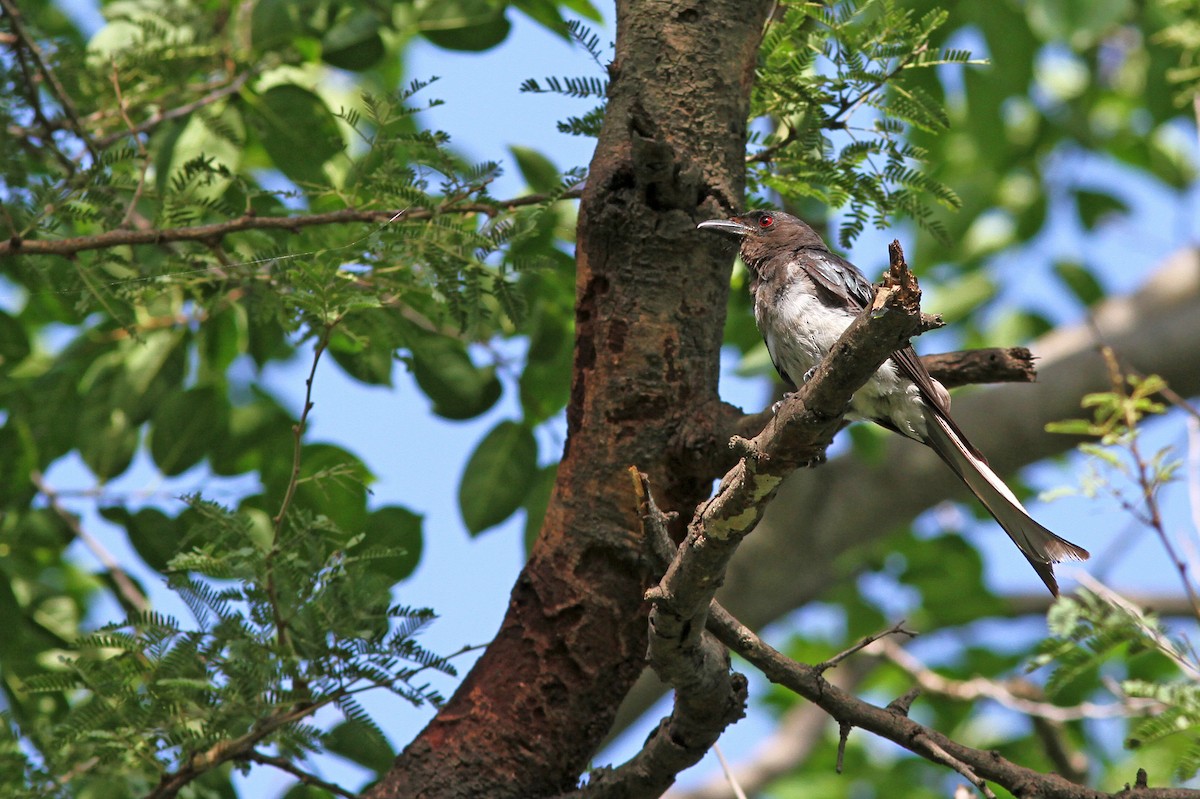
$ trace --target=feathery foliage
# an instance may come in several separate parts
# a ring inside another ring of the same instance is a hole
[[[293,758],[322,749],[325,733],[305,722],[317,709],[332,705],[357,725],[374,725],[356,698],[367,690],[384,689],[416,705],[441,703],[441,696],[418,678],[427,671],[456,674],[447,659],[423,649],[414,639],[433,619],[432,611],[396,606],[389,600],[389,580],[372,566],[375,559],[397,555],[394,550],[367,549],[363,535],[348,535],[327,519],[298,511],[288,516],[274,545],[259,545],[254,513],[234,512],[195,497],[190,505],[200,519],[194,526],[193,544],[170,561],[167,571],[172,587],[185,599],[195,618],[189,625],[155,611],[139,613],[78,638],[49,673],[26,679],[25,691],[71,698],[70,709],[52,726],[14,730],[37,748],[39,759],[25,758],[26,796],[69,796],[99,785],[153,786],[199,761],[249,761],[252,750],[272,748]],[[5,768],[14,768],[21,754],[9,749]]]
[[[944,131],[949,123],[939,102],[905,81],[907,71],[947,64],[980,64],[963,50],[934,51],[930,46],[931,36],[947,21],[947,12],[933,9],[922,16],[892,0],[869,0],[824,6],[808,3],[782,4],[782,17],[768,28],[761,48],[751,108],[752,128],[770,133],[755,135],[748,161],[749,192],[771,205],[770,191],[790,200],[808,197],[832,209],[845,209],[846,219],[839,232],[840,243],[847,246],[868,224],[885,228],[897,214],[908,216],[937,235],[943,232],[929,201],[953,209],[960,204],[955,192],[923,171],[927,154],[902,136],[906,127],[929,131]]]

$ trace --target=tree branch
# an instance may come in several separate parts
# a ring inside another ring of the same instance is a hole
[[[286,758],[267,755],[256,750],[252,750],[245,755],[245,759],[264,765],[272,766],[297,778],[301,784],[323,790],[346,799],[356,799],[358,794],[343,788],[337,784],[326,781],[301,769],[290,760]]]
[[[49,240],[27,239],[16,236],[0,242],[0,258],[12,255],[73,255],[83,251],[127,245],[158,245],[175,242],[190,241],[213,243],[230,234],[251,230],[283,230],[295,233],[305,227],[357,223],[386,223],[402,217],[406,220],[428,219],[442,213],[484,214],[492,218],[506,210],[537,204],[549,200],[550,195],[532,194],[506,200],[490,202],[456,203],[436,211],[424,208],[413,208],[394,211],[385,210],[345,209],[339,211],[281,217],[248,215],[218,223],[177,228],[134,230],[119,229],[88,236]],[[561,200],[577,199],[581,189],[571,189],[556,197]]]
[[[906,713],[891,711],[860,700],[827,681],[814,667],[792,661],[774,649],[717,605],[710,611],[717,636],[725,645],[760,669],[769,680],[790,689],[823,709],[841,724],[859,728],[888,739],[905,749],[928,760],[954,768],[980,787],[985,780],[1002,786],[1017,796],[1037,796],[1041,799],[1098,799],[1121,796],[1124,792],[1108,793],[1075,784],[1056,774],[1044,774],[1008,761],[995,751],[982,751],[965,746],[909,718]],[[1138,799],[1198,799],[1200,791],[1180,788],[1142,788],[1137,793]]]
[[[1060,706],[1044,701],[1040,691],[1025,680],[1000,681],[977,677],[967,680],[951,679],[935,672],[894,641],[881,640],[876,652],[906,673],[924,691],[968,702],[984,699],[990,699],[1005,707],[1029,716],[1059,722],[1106,718],[1151,715],[1161,710],[1163,705],[1152,700],[1123,697],[1121,701],[1107,704],[1085,702],[1071,706]]]
[[[71,531],[93,554],[105,569],[116,588],[117,599],[127,614],[144,613],[149,609],[149,601],[145,595],[124,570],[114,556],[106,550],[102,544],[82,527],[78,518],[62,505],[59,495],[53,488],[46,483],[43,475],[38,469],[30,473],[30,479],[38,490],[46,499],[54,513],[64,522]]]
[[[1032,353],[1025,347],[987,348],[919,356],[933,378],[949,388],[988,383],[1035,382],[1037,373]],[[735,435],[750,439],[759,433],[774,413],[770,407],[756,413],[745,414],[737,407],[726,404],[721,414],[716,417],[719,430],[715,437],[723,442]]]
[[[775,729],[748,761],[736,765],[730,770],[737,784],[749,795],[756,796],[762,793],[770,783],[806,763],[832,723],[829,715],[816,705],[806,702],[798,702],[784,713]],[[730,781],[724,775],[715,777],[702,786],[684,791],[670,791],[663,799],[738,799]],[[847,691],[852,691],[878,662],[875,658],[863,657],[851,660],[830,674],[830,682]]]
[[[135,137],[152,130],[162,123],[186,116],[199,109],[212,104],[241,90],[248,80],[260,72],[259,68],[252,68],[236,76],[226,84],[213,90],[194,101],[166,111],[157,108],[151,116],[142,122],[130,125],[124,130],[116,130],[96,140],[96,146],[104,150],[127,135]]]
[[[659,796],[673,783],[676,774],[700,761],[725,729],[744,715],[748,683],[742,675],[731,672],[728,651],[701,626],[693,627],[667,602],[654,598],[655,588],[646,594],[656,605],[651,609],[648,658],[657,675],[675,688],[675,701],[671,715],[663,719],[638,753],[616,769],[594,772],[587,787],[571,795],[589,799],[621,799],[625,797]],[[676,550],[668,534],[669,518],[654,503],[647,476],[630,468],[645,538],[664,565],[672,561]]]
[[[1034,363],[1035,357],[1027,347],[988,348],[927,355],[921,356],[921,360],[932,376],[947,388],[989,383],[1022,382],[1032,383],[1036,381],[1037,371]]]

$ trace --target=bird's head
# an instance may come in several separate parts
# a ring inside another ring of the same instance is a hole
[[[743,257],[748,263],[765,259],[778,252],[809,248],[828,249],[818,233],[803,221],[782,211],[758,210],[727,219],[714,219],[698,223],[698,228],[709,229],[737,236],[741,239],[741,250]]]

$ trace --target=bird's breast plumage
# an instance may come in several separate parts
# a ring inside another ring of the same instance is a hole
[[[857,310],[830,304],[818,291],[814,283],[800,270],[796,269],[784,280],[760,280],[753,286],[755,319],[777,371],[795,386],[801,385],[807,373],[821,362],[857,314]],[[915,384],[901,375],[894,362],[888,360],[854,396],[848,416],[852,419],[882,421],[909,437],[921,440],[925,433],[924,405]]]

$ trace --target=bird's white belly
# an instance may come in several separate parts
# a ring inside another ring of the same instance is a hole
[[[854,318],[854,314],[828,306],[793,283],[792,288],[771,302],[767,296],[755,296],[755,318],[773,360],[799,387],[808,372],[820,363]],[[854,420],[887,420],[904,435],[924,441],[926,430],[923,401],[915,384],[901,375],[894,362],[889,359],[853,397],[847,416]]]

